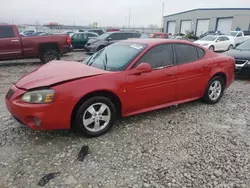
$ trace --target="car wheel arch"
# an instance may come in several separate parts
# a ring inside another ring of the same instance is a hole
[[[97,51],[98,51],[106,47],[105,45],[100,45],[99,47],[98,45]]]
[[[71,116],[71,128],[74,123],[75,116],[78,110],[83,103],[89,99],[96,96],[101,96],[106,97],[112,101],[115,106],[115,107],[117,111],[117,118],[120,118],[122,115],[122,104],[120,99],[114,92],[106,90],[97,90],[99,91],[94,91],[87,94],[82,97],[75,105],[72,111]]]
[[[223,71],[219,71],[217,72],[216,72],[212,74],[211,74],[210,78],[207,83],[207,85],[210,81],[212,79],[217,76],[223,77],[222,78],[224,82],[224,85],[228,84],[227,83],[227,76]]]
[[[211,79],[216,76],[218,76],[222,77],[225,85],[227,84],[227,75],[223,72],[218,72],[214,74],[211,78]]]

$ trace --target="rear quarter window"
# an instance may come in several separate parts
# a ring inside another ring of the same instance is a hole
[[[197,50],[199,60],[200,59],[204,57],[205,55],[205,51],[204,50],[200,48],[196,48]]]
[[[197,48],[193,46],[185,44],[174,44],[175,51],[177,64],[183,64],[195,61],[197,61],[199,58],[198,54],[200,53],[197,52]]]
[[[13,29],[11,26],[0,26],[0,38],[14,38],[15,36]]]

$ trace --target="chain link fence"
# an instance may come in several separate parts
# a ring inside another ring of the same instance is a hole
[[[76,32],[81,29],[82,30],[87,31],[91,29],[101,29],[105,31],[109,27],[96,27],[98,28],[83,26],[61,26],[57,27],[51,26],[52,27],[38,26],[19,26],[19,28],[20,32],[30,29],[34,29],[38,32],[42,32],[57,33],[62,33],[65,31],[72,31]],[[160,32],[161,30],[160,28],[156,28],[138,27],[115,27],[116,29],[120,29],[120,31],[126,32],[131,31],[135,31],[143,33],[151,33]]]

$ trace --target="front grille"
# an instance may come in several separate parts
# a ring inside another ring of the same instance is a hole
[[[6,99],[8,100],[13,96],[14,92],[14,90],[10,89],[6,95]]]
[[[247,62],[249,60],[245,60],[235,59],[235,64],[243,64]]]

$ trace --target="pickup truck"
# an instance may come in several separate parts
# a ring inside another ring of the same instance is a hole
[[[70,36],[66,35],[58,35],[36,36],[30,36],[22,37],[19,32],[17,25],[7,25],[9,24],[1,25],[0,23],[0,60],[8,60],[28,58],[38,58],[44,63],[54,60],[59,60],[61,55],[70,52],[72,49]]]
[[[227,36],[235,41],[235,44],[238,45],[249,39],[250,39],[250,36],[247,35],[246,37],[244,33],[246,32],[240,31],[231,31],[227,33]]]

